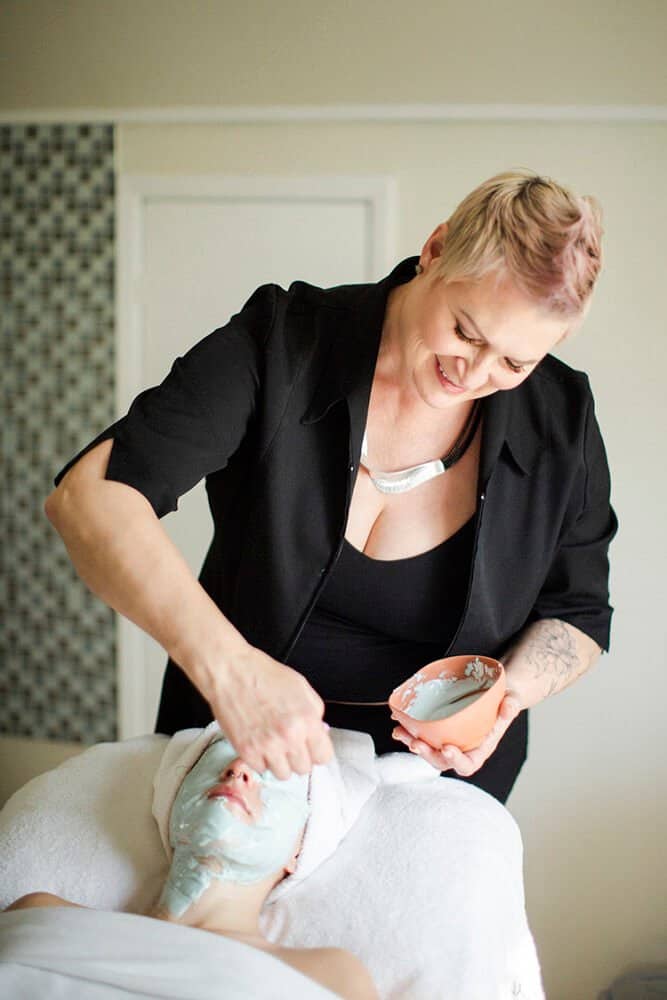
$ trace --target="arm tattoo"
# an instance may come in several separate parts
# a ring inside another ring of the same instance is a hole
[[[533,668],[534,678],[547,683],[546,697],[554,694],[568,685],[587,669],[589,664],[580,662],[575,637],[565,623],[554,619],[541,621],[529,639],[524,652],[527,663]]]

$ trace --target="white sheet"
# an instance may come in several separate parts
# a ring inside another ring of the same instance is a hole
[[[543,1000],[539,967],[524,908],[521,837],[514,821],[504,806],[471,785],[440,777],[424,763],[408,753],[361,760],[360,741],[333,730],[343,778],[349,772],[357,783],[362,770],[373,776],[377,786],[334,855],[310,876],[266,906],[261,923],[270,940],[290,946],[334,945],[351,949],[369,967],[384,1000]],[[152,779],[165,746],[166,737],[151,736],[116,744],[101,744],[29,783],[10,800],[0,814],[0,904],[4,906],[23,893],[42,889],[100,909],[146,911],[158,894],[167,867],[162,846],[151,812]]]
[[[54,1000],[61,997],[71,1000],[90,1000],[133,997],[178,1000],[280,1000],[297,997],[306,1000],[333,1000],[334,994],[275,957],[244,944],[210,933],[130,914],[58,908],[24,910],[0,914],[0,996],[14,1000]]]

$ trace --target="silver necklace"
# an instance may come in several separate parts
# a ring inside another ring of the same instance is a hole
[[[406,492],[444,473],[460,459],[469,446],[477,429],[481,414],[480,401],[475,400],[467,421],[449,452],[441,459],[436,459],[394,472],[387,472],[370,468],[367,463],[367,433],[365,429],[362,443],[360,463],[367,472],[376,489],[385,494],[397,494]]]

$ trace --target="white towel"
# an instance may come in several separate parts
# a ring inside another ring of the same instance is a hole
[[[152,781],[168,739],[163,735],[151,735],[114,743],[100,743],[65,761],[54,770],[35,777],[15,793],[0,811],[0,907],[5,907],[20,896],[33,891],[47,891],[86,906],[146,913],[159,895],[168,869],[151,809]]]
[[[8,1000],[183,1000],[323,1000],[336,1000],[337,995],[267,952],[226,937],[177,924],[130,914],[59,908],[22,910],[0,915],[0,995]]]
[[[317,765],[313,768],[310,784],[310,799],[311,809],[295,871],[276,885],[269,898],[270,902],[283,896],[306,878],[333,853],[354,823],[360,811],[378,783],[374,762],[373,742],[370,736],[363,733],[331,730],[332,741],[341,748],[341,755],[346,764],[344,782],[337,754],[327,765]],[[169,817],[178,790],[185,776],[210,744],[222,734],[216,721],[205,728],[182,730],[172,736],[165,749],[153,782],[154,792],[152,809],[168,859],[172,857],[169,835]]]
[[[514,1000],[544,1000],[538,958],[526,918],[522,874],[522,843],[517,825],[503,805],[473,785],[440,776],[431,766],[415,755],[399,752],[375,759],[375,772],[379,785],[337,851],[296,891],[274,905],[265,905],[260,920],[261,931],[271,940],[288,946],[315,947],[337,946],[355,952],[369,968],[382,1000]],[[344,745],[352,734],[341,731],[338,755],[344,775],[350,759],[363,769],[364,745]]]
[[[521,837],[511,814],[490,796],[461,781],[441,778],[425,761],[405,752],[374,759],[371,739],[364,734],[331,730],[343,787],[344,836],[337,849],[300,884],[292,876],[280,883],[263,909],[260,928],[272,941],[287,946],[337,946],[354,951],[369,968],[384,1000],[543,1000],[538,961],[524,908]],[[92,907],[146,912],[158,896],[167,872],[167,860],[151,810],[152,782],[169,741],[163,735],[95,746],[29,783],[12,797],[0,814],[0,907],[33,890],[46,890]],[[312,825],[313,847],[323,838]]]

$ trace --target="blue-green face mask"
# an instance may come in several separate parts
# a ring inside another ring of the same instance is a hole
[[[239,756],[229,740],[223,738],[211,744],[185,778],[178,792],[171,811],[169,826],[170,843],[174,851],[171,868],[159,902],[177,918],[201,896],[214,879],[248,884],[260,881],[284,867],[294,854],[297,839],[308,817],[308,775],[294,775],[284,781],[277,779],[271,772],[251,773],[260,786],[261,811],[259,817],[243,820],[225,797],[209,797],[208,793],[220,783],[228,767]]]

